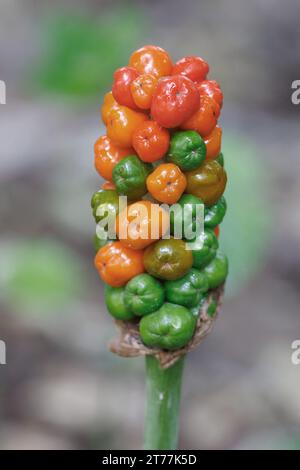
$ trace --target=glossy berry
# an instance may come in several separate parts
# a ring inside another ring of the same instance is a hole
[[[140,74],[132,67],[123,67],[116,70],[114,74],[114,81],[112,89],[112,93],[114,98],[119,104],[136,110],[138,108],[133,99],[131,92],[131,84]]]
[[[187,56],[177,61],[172,70],[172,75],[180,74],[185,76],[195,82],[199,82],[204,81],[209,71],[209,67],[208,63],[201,58],[196,56]]]
[[[200,106],[192,116],[181,124],[180,128],[187,130],[194,130],[198,132],[202,137],[209,135],[215,127],[217,123],[218,117],[220,112],[220,108],[218,104],[214,100],[208,96],[200,96]]]
[[[174,75],[176,76],[163,78],[159,81],[153,96],[151,108],[151,116],[162,126],[168,128],[178,127],[198,110],[200,103],[200,94],[195,84],[189,79],[181,75]]]
[[[216,101],[220,107],[221,108],[223,104],[223,94],[219,84],[214,80],[205,80],[201,82],[200,82],[198,86],[198,90],[199,90],[201,96],[205,95],[210,97]]]
[[[158,166],[147,178],[146,185],[147,183],[147,188],[150,193],[154,198],[163,203],[172,204],[176,203],[181,196],[185,189],[187,184],[186,178],[178,166],[171,163],[166,163]]]
[[[94,146],[94,161],[95,167],[100,176],[108,181],[112,181],[112,173],[113,169],[118,162],[123,158],[128,155],[133,153],[130,148],[121,148],[114,144],[110,138],[104,135],[99,138],[96,142]]]
[[[170,75],[172,70],[173,64],[171,59],[168,53],[162,48],[157,46],[151,45],[147,45],[132,53],[130,58],[129,65],[137,70],[141,74],[151,74],[158,78],[165,76]]]
[[[133,147],[142,161],[147,162],[153,162],[163,158],[167,152],[169,147],[170,136],[168,130],[162,127],[155,121],[144,121],[136,128],[133,134],[132,139],[132,143]]]
[[[142,74],[137,77],[130,85],[130,89],[133,100],[136,106],[141,109],[146,110],[150,109],[153,95],[158,82],[158,78],[153,75],[149,74]]]
[[[206,146],[206,159],[209,160],[217,158],[220,153],[221,149],[222,133],[222,128],[218,126],[216,126],[210,134],[206,137],[204,141]]]
[[[188,309],[183,306],[171,303],[165,303],[160,309],[153,313],[142,318],[140,325],[140,333],[142,340],[147,346],[170,350],[178,349],[186,345],[192,337],[194,333],[196,324],[196,320]]]

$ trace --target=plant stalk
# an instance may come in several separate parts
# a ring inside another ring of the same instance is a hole
[[[174,365],[167,369],[161,368],[157,359],[152,356],[146,356],[146,412],[145,435],[145,449],[150,450],[175,450],[178,444],[179,416],[181,387],[185,356],[178,360]]]

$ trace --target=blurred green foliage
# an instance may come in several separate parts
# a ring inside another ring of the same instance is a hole
[[[81,261],[75,253],[59,242],[51,239],[17,240],[2,241],[0,245],[1,270],[0,283],[0,289],[3,294],[3,300],[16,310],[22,313],[30,313],[37,314],[54,313],[68,303],[78,300],[84,289],[84,277],[80,275],[81,269]]]
[[[262,157],[254,146],[240,137],[227,134],[223,142],[223,149],[225,160],[225,167],[228,177],[228,182],[225,194],[228,209],[220,230],[220,245],[229,258],[229,273],[226,292],[230,294],[235,293],[261,268],[267,250],[272,216],[272,209],[268,198],[271,170],[266,168]]]
[[[131,3],[119,7],[117,3],[114,7],[110,7],[109,11],[103,10],[100,16],[93,16],[73,11],[65,13],[59,10],[55,10],[43,22],[40,33],[41,53],[37,64],[34,69],[32,81],[37,89],[43,92],[62,94],[72,97],[92,97],[100,93],[111,84],[114,70],[122,65],[126,65],[131,51],[135,49],[140,42],[145,26],[141,11]]]

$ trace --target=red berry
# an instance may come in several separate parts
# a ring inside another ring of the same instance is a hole
[[[131,84],[139,75],[138,71],[132,67],[123,67],[116,70],[114,74],[114,81],[112,89],[112,93],[115,100],[121,105],[126,106],[134,110],[138,109],[132,97],[131,92]]]
[[[201,58],[196,56],[187,56],[177,61],[172,70],[172,75],[180,74],[185,76],[189,78],[193,81],[199,83],[205,79],[209,71],[209,67],[208,63]]]
[[[188,78],[181,75],[172,76],[160,79],[153,95],[152,101],[151,112],[153,119],[157,121],[162,126],[168,128],[173,128],[180,125],[196,112],[200,105],[200,94],[195,84]]]
[[[214,80],[204,80],[198,85],[198,89],[200,93],[201,97],[205,95],[210,97],[216,101],[221,108],[223,104],[223,94],[221,89],[218,83]]]

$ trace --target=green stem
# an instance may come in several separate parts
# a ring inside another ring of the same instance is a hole
[[[167,369],[162,369],[156,359],[149,355],[146,359],[146,412],[145,435],[145,449],[150,450],[173,450],[177,448],[178,438],[180,400],[182,376],[184,363],[184,357],[178,360],[174,365]]]

